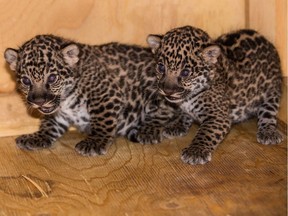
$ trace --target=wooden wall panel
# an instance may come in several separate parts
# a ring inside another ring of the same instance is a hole
[[[56,0],[47,0],[43,1],[35,0],[0,0],[0,52],[3,53],[6,47],[15,47],[20,45],[25,41],[37,34],[50,33],[56,34],[83,42],[88,43],[105,43],[111,41],[119,41],[129,43],[136,43],[145,45],[145,40],[148,33],[163,33],[174,27],[184,25],[195,25],[203,28],[210,32],[213,37],[223,32],[242,27],[245,25],[244,6],[244,0],[221,0],[217,1],[211,0],[205,0],[201,1],[195,0],[143,0],[139,1],[131,0]],[[9,92],[14,89],[14,83],[5,65],[4,59],[0,57],[0,92]]]
[[[248,13],[247,27],[255,29],[265,35],[268,39],[274,43],[279,52],[281,59],[283,75],[287,77],[288,76],[287,61],[287,44],[288,40],[287,31],[287,0],[248,0],[247,2],[248,6],[245,7],[248,8],[247,14]]]
[[[6,136],[10,136],[28,133],[32,133],[38,129],[38,125],[40,122],[39,118],[33,117],[32,118],[32,113],[28,113],[24,103],[16,92],[12,92],[14,93],[4,94],[0,94],[0,102],[1,106],[0,119],[0,137]],[[38,117],[40,116],[38,113]],[[35,111],[34,116],[36,113]],[[31,109],[30,112],[32,111]]]

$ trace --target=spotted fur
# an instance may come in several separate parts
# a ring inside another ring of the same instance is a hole
[[[81,131],[87,133],[87,138],[76,145],[76,151],[83,155],[98,155],[105,154],[109,146],[117,135],[127,136],[130,140],[143,143],[157,143],[161,141],[163,129],[173,136],[185,134],[190,126],[184,128],[183,125],[168,119],[177,119],[181,122],[181,114],[180,109],[162,99],[157,93],[155,74],[155,63],[151,49],[135,46],[113,43],[97,46],[92,46],[78,43],[51,35],[39,35],[26,42],[17,50],[9,48],[5,51],[5,58],[12,70],[16,71],[18,87],[25,97],[28,106],[37,109],[44,115],[39,130],[35,133],[21,136],[16,139],[16,143],[20,148],[30,150],[48,148],[53,144],[55,140],[63,135],[72,124]]]
[[[157,65],[157,74],[159,91],[170,102],[177,104],[195,120],[200,123],[199,129],[191,144],[182,151],[182,161],[191,164],[203,164],[211,160],[212,153],[230,130],[232,123],[237,123],[254,116],[258,116],[258,126],[257,139],[260,144],[279,144],[283,139],[277,128],[276,116],[279,106],[279,102],[281,95],[281,72],[279,56],[274,46],[261,35],[253,30],[241,30],[224,35],[215,40],[211,39],[207,33],[200,29],[189,26],[172,29],[164,35],[149,35],[146,40],[155,54]]]

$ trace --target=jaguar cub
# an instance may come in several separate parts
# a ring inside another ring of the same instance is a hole
[[[258,127],[257,138],[258,142],[266,145],[280,143],[283,139],[281,134],[277,129],[276,115],[278,110],[281,93],[281,72],[279,56],[274,46],[260,34],[252,30],[241,30],[221,36],[217,40],[212,40],[207,33],[200,29],[189,26],[172,29],[164,35],[148,35],[147,40],[155,55],[157,63],[157,74],[159,91],[170,102],[177,104],[195,120],[200,123],[199,129],[191,144],[182,151],[182,161],[191,164],[204,164],[211,160],[211,154],[228,133],[232,123],[236,123],[253,116],[258,116]]]
[[[12,70],[16,72],[16,77],[19,88],[24,95],[28,106],[39,110],[43,115],[39,131],[32,134],[22,135],[15,140],[20,148],[30,150],[46,148],[50,147],[54,141],[65,133],[70,125],[76,126],[79,130],[87,133],[87,138],[76,145],[76,151],[83,155],[98,155],[105,154],[116,135],[122,135],[140,143],[156,143],[161,141],[162,137],[163,125],[173,135],[183,135],[189,127],[185,128],[180,125],[177,129],[177,123],[170,122],[170,118],[181,120],[181,114],[177,108],[163,100],[157,93],[157,88],[152,87],[156,84],[153,53],[149,49],[136,46],[113,43],[97,46],[92,46],[78,43],[51,35],[39,35],[24,43],[18,50],[10,48],[6,50],[4,55]]]

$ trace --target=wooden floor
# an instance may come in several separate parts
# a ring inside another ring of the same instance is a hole
[[[255,138],[256,128],[256,120],[252,120],[234,126],[231,132],[214,154],[210,164],[194,166],[183,164],[179,157],[181,149],[189,143],[197,130],[197,126],[193,126],[189,135],[173,140],[166,140],[162,143],[157,145],[142,145],[128,142],[122,138],[118,138],[106,156],[92,157],[83,157],[74,152],[74,145],[83,137],[76,132],[70,132],[60,139],[52,149],[33,152],[27,152],[18,149],[14,142],[15,137],[0,138],[0,215],[121,215],[125,216],[134,215],[222,215],[262,215],[286,215],[287,209],[287,135],[282,145],[272,146],[265,146],[257,143]],[[287,130],[282,127],[282,131],[285,135]]]

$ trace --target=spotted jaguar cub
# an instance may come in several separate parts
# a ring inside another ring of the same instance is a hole
[[[163,125],[171,135],[183,135],[189,127],[184,128],[168,120],[172,118],[181,120],[181,113],[157,94],[156,81],[155,76],[153,54],[150,49],[134,46],[113,43],[97,46],[91,46],[78,43],[51,35],[39,35],[26,42],[17,50],[8,48],[4,55],[12,70],[15,71],[19,89],[24,95],[28,106],[39,110],[44,116],[38,132],[21,136],[16,139],[16,143],[20,148],[29,150],[49,148],[57,138],[61,137],[67,130],[70,125],[76,126],[79,130],[87,133],[87,138],[76,145],[76,151],[83,155],[98,155],[105,154],[109,146],[113,141],[116,135],[126,136],[131,140],[143,143],[156,143],[161,141]]]
[[[177,104],[195,120],[200,123],[199,129],[191,144],[182,151],[182,161],[191,164],[204,164],[211,160],[211,154],[228,133],[232,123],[240,122],[252,116],[258,116],[258,127],[257,138],[258,142],[266,145],[279,143],[284,139],[276,127],[276,118],[281,92],[281,72],[279,56],[274,46],[260,34],[252,30],[241,30],[221,36],[217,40],[212,40],[207,33],[197,28],[186,26],[171,30],[164,35],[149,35],[146,39],[156,56],[158,85],[160,93],[170,102]]]

